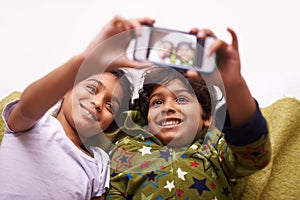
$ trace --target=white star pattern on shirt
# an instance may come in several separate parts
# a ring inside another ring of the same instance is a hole
[[[129,143],[129,139],[128,138],[124,138],[123,140],[125,144],[128,144]]]
[[[143,156],[147,154],[151,154],[150,149],[151,151],[151,147],[149,147],[143,146],[142,148],[137,151],[140,151],[142,153],[142,157]]]
[[[167,181],[165,186],[163,187],[166,188],[169,190],[170,193],[175,186],[174,183],[174,179],[172,182]]]
[[[197,150],[198,148],[199,147],[195,144],[193,144],[190,148],[194,150]]]
[[[178,177],[183,180],[185,181],[185,177],[184,176],[188,173],[183,171],[182,172],[181,168],[178,168],[177,171]]]

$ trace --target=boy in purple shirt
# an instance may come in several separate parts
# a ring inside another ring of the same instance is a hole
[[[104,199],[106,190],[109,184],[109,157],[101,148],[85,146],[85,141],[94,136],[116,127],[114,120],[129,102],[131,88],[129,82],[120,67],[141,67],[141,63],[130,60],[125,56],[125,47],[130,41],[131,30],[140,27],[142,23],[153,24],[154,20],[146,18],[128,20],[116,15],[102,30],[83,52],[73,57],[69,61],[27,87],[18,101],[8,104],[3,112],[6,128],[0,151],[0,199],[76,199],[81,200]],[[55,118],[46,112],[57,102],[62,99],[62,104]],[[114,35],[114,39],[108,39]],[[113,59],[118,56],[117,60]]]

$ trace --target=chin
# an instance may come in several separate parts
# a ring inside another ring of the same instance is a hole
[[[188,146],[189,145],[193,142],[191,141],[187,141],[182,138],[174,138],[170,139],[165,139],[160,141],[163,141],[164,144],[170,147]]]

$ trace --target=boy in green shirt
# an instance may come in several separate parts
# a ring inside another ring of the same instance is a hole
[[[216,40],[209,53],[218,52],[218,69],[223,80],[225,88],[228,119],[223,129],[223,133],[213,126],[212,119],[214,111],[216,95],[212,85],[207,84],[203,78],[188,72],[188,79],[174,69],[163,67],[152,68],[145,72],[143,87],[140,91],[139,102],[142,116],[146,122],[145,127],[141,128],[131,120],[132,116],[127,116],[122,131],[127,134],[116,142],[116,146],[111,152],[111,186],[107,198],[118,199],[233,199],[231,187],[235,180],[249,175],[265,167],[271,159],[270,142],[266,122],[261,113],[258,105],[252,97],[247,85],[240,73],[240,63],[236,33],[228,29],[232,36],[232,45],[220,40]],[[209,30],[203,30],[194,29],[190,31],[200,37],[204,37],[209,34],[214,34]],[[220,84],[212,79],[214,85]]]

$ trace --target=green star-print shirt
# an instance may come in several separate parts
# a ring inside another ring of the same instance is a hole
[[[234,146],[230,145],[225,142],[223,133],[216,129],[203,132],[188,146],[172,148],[162,144],[159,140],[146,130],[132,126],[126,126],[123,130],[127,135],[118,141],[116,146],[110,151],[111,159],[111,186],[106,199],[140,199],[138,200],[155,199],[159,200],[166,199],[233,199],[232,195],[231,186],[235,183],[237,179],[251,174],[267,165],[270,157],[270,142],[268,136],[263,136],[258,140],[246,146]]]

